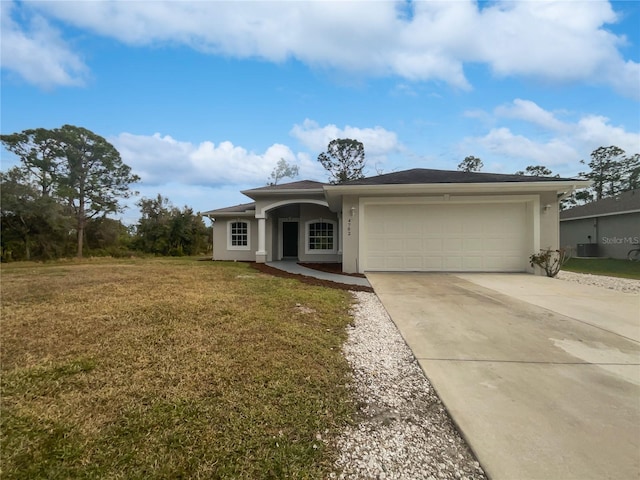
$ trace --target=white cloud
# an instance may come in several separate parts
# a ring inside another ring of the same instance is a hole
[[[586,115],[573,121],[560,121],[553,113],[543,109],[532,101],[517,99],[511,104],[497,107],[494,111],[497,123],[504,117],[518,119],[536,126],[542,133],[535,138],[531,138],[521,133],[514,133],[515,125],[493,127],[486,135],[465,138],[458,147],[465,152],[472,147],[476,152],[481,148],[490,156],[504,159],[515,162],[517,166],[512,165],[508,167],[514,171],[531,164],[544,165],[551,167],[556,166],[571,174],[575,174],[584,169],[578,162],[583,159],[588,159],[591,152],[601,146],[617,145],[629,154],[640,152],[640,132],[627,132],[624,127],[612,125],[607,117],[592,115]]]
[[[57,86],[78,86],[84,84],[88,69],[77,54],[60,38],[60,33],[49,25],[42,16],[36,15],[31,18],[28,29],[23,29],[12,17],[13,3],[2,1],[0,5],[0,36],[2,68],[15,72],[29,82],[43,88],[51,88]]]
[[[296,124],[289,133],[311,150],[318,153],[325,151],[330,141],[339,138],[349,138],[358,140],[364,144],[365,152],[365,156],[382,157],[400,150],[401,146],[395,133],[378,126],[371,128],[363,128],[348,126],[341,128],[333,124],[329,124],[321,127],[317,122],[306,118],[301,125]]]
[[[553,113],[545,110],[540,107],[535,103],[529,100],[515,99],[511,105],[505,106],[500,106],[495,109],[495,113],[499,116],[523,120],[534,124],[549,130],[566,131],[569,126],[557,119]]]
[[[397,2],[214,2],[43,2],[36,4],[39,11],[80,28],[88,29],[131,45],[183,44],[204,52],[243,58],[260,58],[277,63],[292,57],[313,66],[372,75],[394,75],[417,81],[434,80],[444,82],[461,89],[472,88],[464,72],[464,63],[484,63],[500,76],[525,76],[557,82],[580,82],[609,85],[623,94],[637,98],[640,94],[637,87],[640,65],[632,60],[625,60],[619,50],[626,40],[604,29],[619,20],[608,2],[516,2],[499,0],[482,9],[474,0],[450,2],[414,2],[402,9]],[[70,66],[60,63],[61,71],[68,71]]]
[[[280,159],[299,166],[300,172],[299,179],[316,179],[321,180],[326,176],[321,168],[304,153],[295,154],[287,145],[273,144],[261,153],[251,152],[228,141],[216,144],[207,140],[198,144],[176,140],[170,136],[157,133],[152,136],[123,133],[110,140],[120,153],[123,160],[141,178],[144,185],[162,185],[172,182],[186,185],[215,186],[236,185],[255,187],[266,184],[273,170]]]
[[[557,165],[563,165],[569,162],[574,162],[580,159],[579,154],[573,147],[562,140],[558,139],[553,139],[547,142],[541,142],[532,140],[522,135],[513,134],[509,129],[505,127],[492,129],[488,134],[483,137],[474,139],[474,144],[479,145],[495,155],[517,160],[527,160],[529,164],[540,165],[545,165],[551,167]]]

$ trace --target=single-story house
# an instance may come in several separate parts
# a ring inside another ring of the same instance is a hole
[[[628,251],[635,247],[631,246],[640,243],[640,189],[636,189],[566,210],[560,211],[560,241],[562,247],[571,247],[578,256],[617,258],[622,259],[626,258]]]
[[[422,169],[413,169],[355,180],[335,185],[306,180],[242,191],[254,202],[200,213],[213,220],[214,260],[226,260],[268,262],[285,259],[294,259],[305,262],[342,262],[344,272],[391,271],[533,272],[527,259],[542,248],[559,248],[559,200],[577,188],[588,186],[589,182],[582,180],[515,175]]]

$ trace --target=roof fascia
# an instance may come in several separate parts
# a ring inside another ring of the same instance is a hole
[[[577,180],[573,181],[518,182],[456,183],[408,184],[378,185],[329,185],[322,188],[329,195],[397,194],[426,193],[462,193],[510,192],[529,192],[552,191],[561,193],[578,188],[588,187],[592,182],[586,180]]]
[[[636,213],[640,213],[640,209],[632,209],[634,210],[629,210],[617,212],[599,213],[595,214],[570,217],[560,218],[560,221],[568,221],[577,220],[590,219],[600,217],[614,216],[621,215]]]
[[[313,194],[314,195],[323,195],[325,189],[321,188],[315,188],[311,189],[287,189],[265,190],[262,191],[248,190],[241,191],[241,193],[253,199],[269,197],[286,196],[297,196]]]

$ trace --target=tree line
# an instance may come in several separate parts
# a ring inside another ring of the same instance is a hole
[[[55,129],[37,128],[7,135],[0,135],[0,140],[6,149],[18,157],[21,164],[0,173],[0,253],[2,260],[43,260],[84,254],[122,256],[139,252],[164,255],[190,255],[206,251],[209,233],[201,218],[188,207],[178,209],[160,195],[155,199],[143,199],[138,203],[142,216],[135,226],[127,226],[109,216],[124,211],[122,200],[137,194],[130,186],[140,180],[122,160],[117,149],[102,137],[82,127],[65,125]]]

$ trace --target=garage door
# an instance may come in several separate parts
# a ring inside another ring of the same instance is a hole
[[[502,204],[390,205],[366,205],[364,211],[364,234],[363,249],[364,269],[370,271],[460,271],[507,272],[524,271],[527,265],[529,251],[527,239],[526,208],[525,203],[508,203]]]

